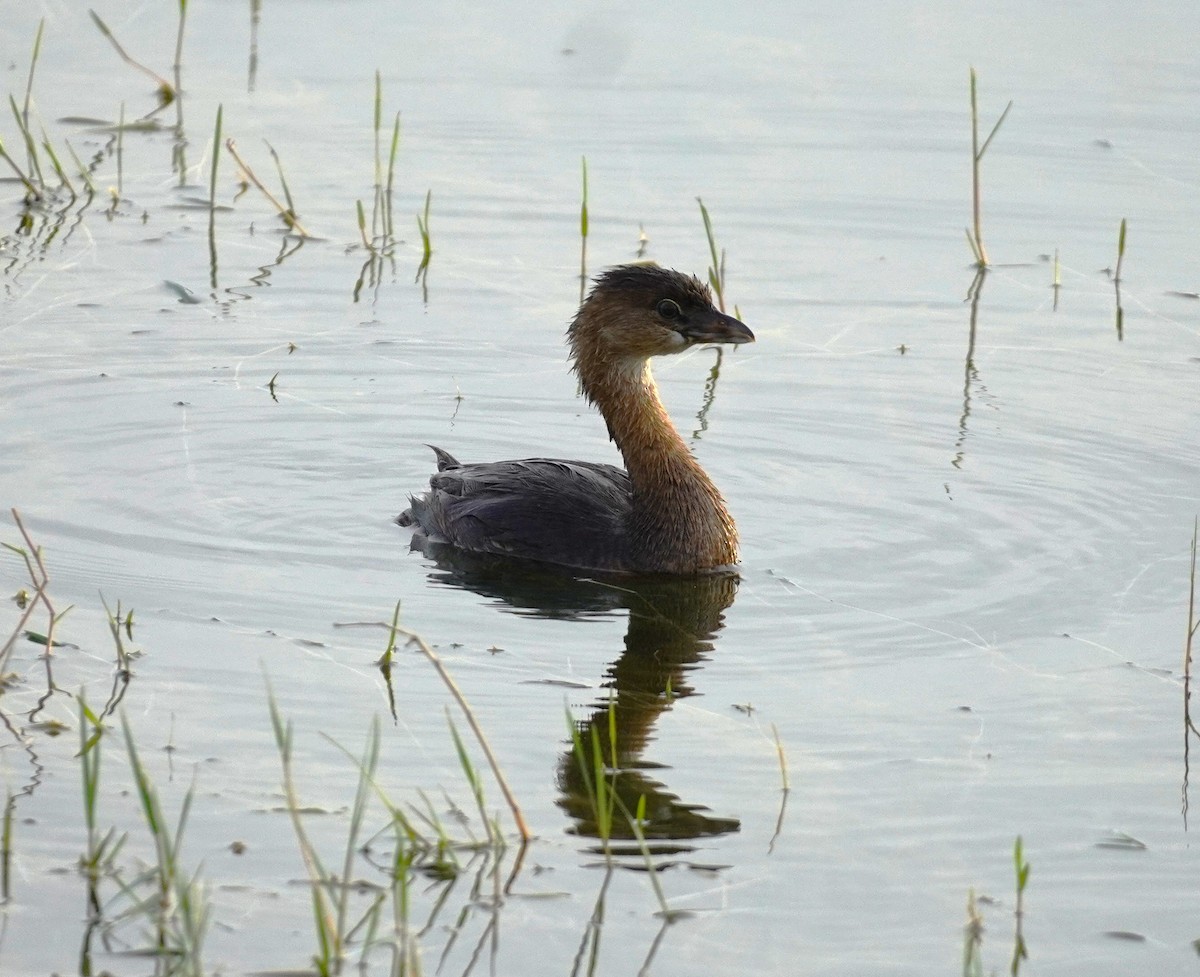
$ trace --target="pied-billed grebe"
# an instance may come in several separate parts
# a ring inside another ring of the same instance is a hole
[[[617,266],[598,277],[567,331],[570,356],[585,397],[600,410],[628,471],[604,464],[541,458],[466,465],[435,447],[438,468],[428,493],[411,499],[411,505],[397,520],[401,526],[416,526],[415,541],[448,544],[473,552],[528,559],[579,569],[643,573],[691,574],[731,566],[737,562],[737,532],[723,499],[673,425],[660,398],[648,362],[650,356],[677,353],[698,343],[751,343],[755,337],[744,324],[714,308],[709,288],[696,278],[652,265]]]

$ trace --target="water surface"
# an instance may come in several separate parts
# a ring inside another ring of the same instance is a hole
[[[33,94],[48,133],[98,162],[96,200],[41,209],[24,234],[20,185],[4,182],[0,504],[17,507],[45,555],[62,621],[50,699],[37,644],[16,645],[3,772],[15,800],[14,875],[0,952],[15,971],[80,970],[86,917],[74,691],[100,704],[114,686],[114,654],[101,599],[135,608],[137,660],[121,702],[169,810],[196,784],[183,862],[202,866],[214,909],[204,964],[233,972],[306,967],[315,943],[302,862],[284,809],[263,675],[295,728],[299,787],[314,837],[335,862],[355,784],[355,766],[321,734],[357,753],[373,715],[383,719],[381,778],[398,799],[424,791],[473,811],[445,724],[446,691],[423,658],[406,652],[393,669],[394,718],[378,660],[393,607],[437,648],[476,710],[536,836],[497,911],[469,883],[493,867],[473,862],[420,939],[427,968],[571,974],[600,895],[607,904],[596,973],[926,973],[960,968],[968,892],[981,897],[985,970],[1006,968],[1012,955],[1014,838],[1032,864],[1023,925],[1029,974],[1177,973],[1193,966],[1198,904],[1185,781],[1182,668],[1190,536],[1200,501],[1200,305],[1194,298],[1198,200],[1196,10],[1179,2],[1138,11],[1106,3],[983,11],[930,2],[897,9],[770,6],[732,17],[718,7],[394,7],[365,2],[263,6],[252,78],[250,10],[231,3],[191,4],[183,60],[184,172],[173,169],[175,108],[158,131],[124,133],[120,203],[111,132],[74,119],[136,118],[153,108],[153,91],[78,10],[13,6],[0,21],[9,90],[20,102],[38,18],[47,18]],[[703,350],[658,365],[664,397],[739,519],[744,553],[737,593],[619,594],[589,586],[535,593],[414,555],[392,519],[432,470],[429,441],[471,460],[542,454],[619,460],[567,371],[561,335],[578,301],[580,156],[588,156],[591,269],[632,259],[644,230],[650,258],[702,274],[709,259],[695,197],[704,198],[727,254],[729,296],[759,340],[720,359]],[[573,791],[564,708],[602,728],[610,695],[618,702],[625,783],[679,828],[659,879],[670,907],[693,912],[665,929],[651,885],[626,856],[608,884]],[[366,280],[354,201],[372,199],[374,70],[381,71],[385,119],[403,113],[394,205],[404,243],[377,281]],[[207,187],[217,104],[241,154],[277,187],[264,137],[278,150],[310,241],[285,235],[271,207],[222,156],[212,262]],[[972,289],[967,66],[979,69],[985,127],[1015,101],[984,161],[984,232],[995,267]],[[175,10],[107,4],[95,8],[133,55],[170,71]],[[107,745],[102,820],[130,831],[130,852],[147,854],[117,736]],[[415,215],[431,189],[434,255],[423,290]],[[133,973],[128,930],[94,952],[97,966]],[[1121,291],[1111,282],[1120,219],[1130,223]],[[27,585],[21,561],[3,562],[6,594]],[[791,789],[783,801],[773,726],[786,751]],[[430,882],[416,901],[423,921],[445,889]],[[35,724],[50,717],[72,728],[58,738]]]

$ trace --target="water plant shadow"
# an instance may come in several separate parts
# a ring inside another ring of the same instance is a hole
[[[965,358],[962,400],[962,410],[959,417],[958,434],[954,444],[955,453],[951,463],[952,467],[962,470],[965,460],[965,448],[968,435],[968,425],[972,404],[972,386],[981,382],[976,366],[975,359],[979,305],[987,273],[987,267],[978,267],[969,287],[965,301],[969,304],[970,311],[967,349]]]

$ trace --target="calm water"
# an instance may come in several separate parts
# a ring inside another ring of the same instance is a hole
[[[6,972],[76,972],[87,935],[75,690],[100,704],[113,688],[113,652],[101,598],[135,610],[137,659],[122,705],[172,818],[189,784],[197,788],[182,864],[201,868],[214,910],[204,964],[232,973],[305,967],[316,945],[302,863],[284,807],[263,676],[295,727],[299,788],[316,842],[338,863],[357,771],[325,736],[358,753],[373,715],[383,720],[380,780],[397,800],[472,807],[444,721],[450,697],[425,661],[405,652],[394,670],[395,719],[378,669],[392,609],[437,647],[478,714],[536,836],[497,912],[483,864],[449,887],[423,883],[414,894],[426,973],[571,974],[599,896],[605,900],[597,974],[958,972],[969,890],[980,896],[985,971],[1007,969],[1013,950],[1013,840],[1021,834],[1032,870],[1025,898],[1023,974],[1193,973],[1200,904],[1185,781],[1182,668],[1191,531],[1200,503],[1200,313],[1195,246],[1200,207],[1195,5],[1021,5],[966,12],[951,4],[725,10],[618,4],[559,14],[534,5],[265,4],[254,36],[247,4],[193,3],[184,45],[182,187],[169,129],[123,134],[121,204],[107,210],[118,170],[110,133],[78,119],[138,118],[153,107],[152,83],[120,61],[81,7],[6,2],[0,26],[7,90],[21,102],[38,18],[47,18],[34,101],[52,140],[98,162],[96,201],[52,208],[21,234],[21,186],[2,182],[0,505],[17,507],[46,557],[61,622],[50,698],[40,646],[20,641],[7,668],[21,679],[0,701],[10,725],[0,757],[15,809],[13,877],[0,942]],[[759,341],[723,357],[714,391],[709,350],[658,365],[668,405],[740,520],[745,561],[739,587],[620,593],[589,587],[539,589],[413,555],[391,519],[429,476],[431,441],[468,460],[557,453],[615,462],[601,422],[576,396],[560,340],[578,299],[580,156],[589,159],[591,269],[633,258],[644,228],[651,258],[702,274],[709,257],[695,197],[705,199],[728,257],[729,294]],[[694,913],[664,929],[646,874],[619,869],[608,883],[576,802],[563,707],[597,726],[615,696],[625,782],[650,799],[654,831],[677,838],[659,880],[670,907]],[[354,201],[372,199],[374,69],[382,72],[385,119],[403,113],[394,205],[404,244],[377,284],[365,283]],[[222,155],[215,270],[208,243],[207,187],[217,104],[242,156],[271,187],[279,186],[263,137],[278,150],[309,241],[283,236],[271,207]],[[975,292],[963,227],[970,219],[968,64],[979,69],[984,126],[1016,103],[984,159],[984,232],[995,267]],[[96,7],[132,55],[169,74],[175,29],[173,4]],[[100,822],[130,832],[129,857],[148,854],[117,737],[107,740]],[[93,943],[95,969],[144,973],[137,927]],[[423,291],[416,218],[429,189],[434,255]],[[1109,278],[1121,218],[1130,222],[1121,294]],[[0,565],[5,596],[27,585],[22,562],[8,554]],[[791,787],[783,812],[773,725],[786,751]],[[11,119],[0,138],[24,161]],[[1059,252],[1062,287],[1055,304],[1051,255]],[[7,602],[0,623],[8,635],[20,612]]]

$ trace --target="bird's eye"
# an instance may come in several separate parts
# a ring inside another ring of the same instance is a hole
[[[657,311],[660,316],[668,320],[676,320],[682,316],[682,311],[679,305],[674,301],[670,299],[662,299],[657,306]]]

